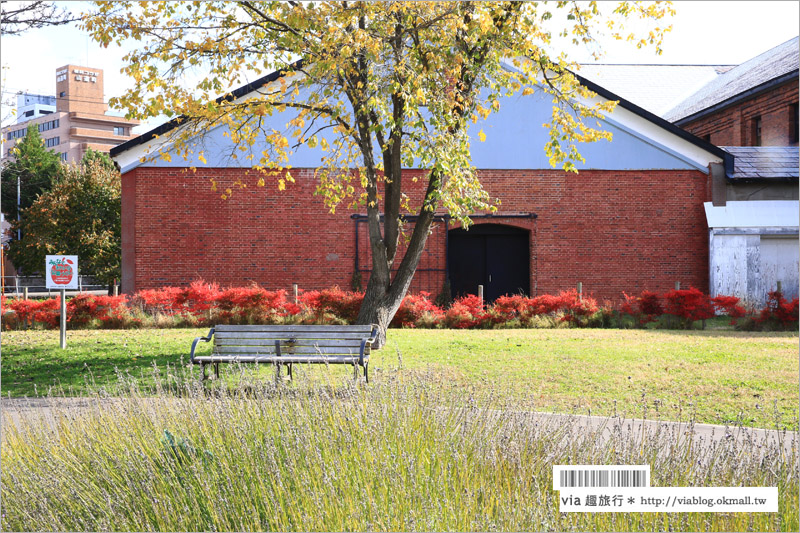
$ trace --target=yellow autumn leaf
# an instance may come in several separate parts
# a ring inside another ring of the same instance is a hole
[[[486,136],[482,129],[478,133],[480,141],[483,142],[486,140]]]

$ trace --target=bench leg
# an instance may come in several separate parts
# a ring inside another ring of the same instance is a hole
[[[219,363],[215,363],[214,367],[215,377],[218,380],[220,376],[219,375]]]
[[[290,363],[288,365],[288,375],[290,380],[293,380],[293,375],[292,373],[293,365],[294,364]]]
[[[275,366],[275,381],[276,387],[280,382],[280,368],[281,364],[277,363],[273,366]]]
[[[202,381],[205,381],[207,378],[206,369],[206,365],[205,363],[201,363]]]
[[[366,383],[369,383],[368,372],[368,363],[364,363],[364,375]]]

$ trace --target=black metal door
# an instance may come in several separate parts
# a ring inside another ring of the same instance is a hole
[[[481,224],[472,226],[468,231],[457,229],[449,231],[448,261],[451,290],[454,297],[470,294],[477,294],[479,285],[484,285],[484,296],[487,301],[493,301],[500,296],[507,294],[530,294],[530,265],[529,232],[523,229],[495,224]]]

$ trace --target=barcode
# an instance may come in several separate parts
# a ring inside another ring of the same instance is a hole
[[[649,487],[649,465],[637,465],[638,468],[632,468],[632,464],[628,466],[617,465],[613,466],[595,467],[591,465],[556,465],[554,469],[554,489],[558,490],[562,488],[581,488],[610,487],[615,488],[638,487]]]

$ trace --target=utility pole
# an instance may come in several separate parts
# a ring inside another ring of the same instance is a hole
[[[19,225],[20,219],[21,197],[21,190],[20,177],[18,173],[17,178],[17,217],[18,227],[17,236],[17,240],[21,240],[21,228]]]

